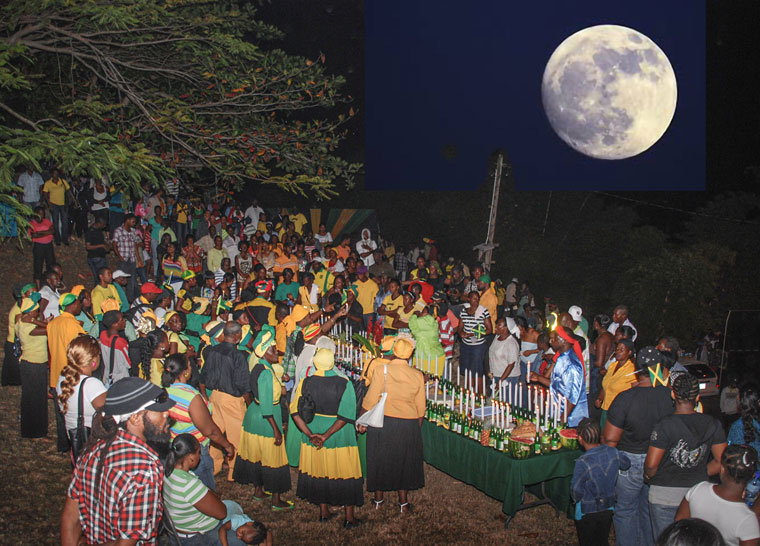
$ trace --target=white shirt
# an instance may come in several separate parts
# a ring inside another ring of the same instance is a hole
[[[326,234],[325,235],[315,234],[314,237],[320,244],[324,245],[328,245],[328,244],[333,242],[333,239],[330,232],[326,232]]]
[[[686,494],[684,498],[689,502],[690,516],[709,522],[717,528],[728,546],[738,546],[739,542],[760,538],[760,527],[756,516],[743,501],[735,502],[724,500],[714,492],[713,484],[706,482],[702,482],[692,487]]]
[[[102,184],[104,191],[100,193],[97,189],[96,184],[93,179],[90,183],[90,187],[93,193],[93,203],[91,207],[92,211],[108,209],[109,208],[108,201],[108,186],[103,182]],[[104,204],[99,204],[98,201],[104,201]]]
[[[35,171],[31,176],[26,170],[19,176],[17,185],[24,189],[23,201],[26,203],[32,203],[40,201],[40,188],[45,184],[40,174]]]
[[[631,321],[627,318],[622,325],[631,327],[635,331],[633,336],[632,341],[636,340],[638,333],[636,328]],[[608,327],[608,332],[614,335],[619,326],[617,322],[612,322]]]
[[[44,310],[42,310],[43,318],[56,317],[60,315],[59,304],[60,294],[56,291],[46,285],[40,289],[39,293],[43,299],[47,300],[48,304]]]
[[[374,259],[372,251],[377,248],[377,244],[373,240],[369,239],[362,239],[356,243],[356,249],[365,265],[365,266],[369,267],[375,264]],[[370,250],[370,254],[366,256],[360,256],[368,250],[364,248],[365,244]]]
[[[79,383],[75,386],[71,396],[67,399],[68,407],[65,416],[65,425],[67,430],[76,428],[78,417],[78,408],[79,392],[82,382],[81,380],[87,378],[84,389],[83,404],[84,426],[91,427],[92,421],[95,411],[91,401],[107,391],[104,385],[98,378],[85,376],[81,376]],[[61,387],[64,377],[60,376],[56,388],[57,395],[61,395]],[[59,407],[62,407],[59,400]]]
[[[246,209],[245,214],[245,218],[249,218],[251,220],[251,224],[255,227],[257,226],[260,219],[260,215],[265,211],[261,207],[257,206],[255,207],[252,205]]]
[[[519,377],[521,373],[519,363],[519,357],[520,349],[519,344],[514,336],[510,335],[502,341],[495,337],[489,349],[489,365],[495,379],[500,378],[510,363],[515,363],[508,377]]]
[[[313,358],[316,351],[316,345],[308,343],[306,343],[301,353],[297,358],[296,363],[296,370],[295,372],[296,384],[303,378],[308,367],[312,365]]]

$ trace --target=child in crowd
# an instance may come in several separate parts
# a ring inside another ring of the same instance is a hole
[[[601,432],[599,423],[589,418],[584,418],[577,427],[578,440],[585,453],[576,460],[574,472],[571,483],[571,497],[576,502],[575,521],[580,546],[608,545],[608,538],[612,520],[616,481],[619,470],[627,470],[630,466],[630,459],[616,449],[601,443]]]
[[[254,521],[248,516],[244,512],[242,508],[237,502],[230,500],[224,500],[223,503],[227,509],[227,515],[219,529],[219,540],[223,546],[229,546],[227,538],[227,533],[230,529],[235,531],[237,538],[246,544],[253,545],[260,544],[273,545],[272,533],[267,530],[263,523]]]
[[[689,489],[679,507],[675,517],[676,521],[693,517],[709,522],[719,530],[726,544],[730,546],[757,544],[760,537],[760,529],[756,515],[745,503],[744,498],[745,488],[756,472],[758,463],[758,455],[753,447],[742,445],[729,445],[722,453],[720,471],[720,484],[715,485],[707,481],[701,482]]]

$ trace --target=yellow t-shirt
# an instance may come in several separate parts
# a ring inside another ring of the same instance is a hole
[[[414,305],[409,312],[406,312],[402,305],[397,311],[399,320],[403,322],[408,324],[410,318],[418,309]]]
[[[356,299],[362,307],[364,315],[369,314],[374,312],[374,302],[378,289],[378,285],[372,280],[368,279],[367,281],[356,280],[355,284],[357,291],[357,295]]]
[[[401,294],[394,299],[392,299],[392,294],[387,294],[383,301],[386,311],[396,311],[403,307],[403,297]],[[384,328],[392,328],[392,325],[394,318],[386,315],[384,318]]]
[[[150,382],[162,388],[161,380],[164,369],[163,359],[153,358],[152,357],[150,367]],[[148,379],[144,376],[141,365],[139,373],[139,377],[143,379]]]
[[[48,355],[47,336],[44,335],[40,336],[31,335],[31,331],[35,329],[36,325],[32,323],[22,322],[20,321],[16,324],[15,331],[21,341],[22,353],[20,359],[32,363],[43,364],[48,362]]]
[[[617,362],[612,363],[609,368],[602,381],[602,388],[604,392],[604,399],[601,408],[603,410],[608,410],[617,395],[622,392],[629,389],[636,381],[636,376],[632,373],[636,370],[632,361],[628,360],[620,369],[613,373],[617,366]]]
[[[187,217],[189,210],[189,206],[186,204],[178,204],[176,208],[177,216],[177,222],[183,224],[187,223]]]
[[[15,332],[16,319],[21,313],[18,304],[14,304],[9,312],[8,319],[8,335],[7,340],[10,344],[15,342],[16,330]]]
[[[304,234],[303,233],[303,227],[307,222],[307,218],[301,213],[297,213],[299,214],[289,216],[289,220],[294,224],[295,231],[300,235]]]
[[[94,315],[101,315],[102,311],[101,306],[104,301],[109,298],[114,299],[119,303],[119,308],[121,308],[121,301],[118,292],[113,284],[110,284],[105,287],[101,287],[99,284],[93,288],[91,292],[92,308]]]
[[[180,355],[186,353],[188,348],[178,333],[171,331],[168,335],[168,339],[169,343],[177,343],[177,351]]]
[[[48,193],[50,202],[51,204],[60,206],[65,205],[65,192],[71,188],[66,179],[60,178],[57,183],[50,179],[43,185],[43,192]]]

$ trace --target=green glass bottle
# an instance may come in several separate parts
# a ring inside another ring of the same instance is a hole
[[[469,422],[468,418],[465,417],[463,421],[462,430],[462,434],[465,436],[469,436]]]
[[[537,455],[541,454],[541,437],[538,430],[537,429],[536,434],[534,441],[533,448],[533,453]]]

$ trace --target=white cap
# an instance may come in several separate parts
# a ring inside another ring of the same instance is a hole
[[[127,273],[122,270],[118,269],[113,272],[112,277],[114,279],[125,277],[129,277],[132,275]]]
[[[515,278],[512,278],[511,282],[515,282],[515,283],[519,282],[517,277],[513,277]]]
[[[579,306],[575,305],[574,305],[569,308],[568,313],[570,314],[574,321],[578,322],[581,320],[582,316],[582,310]]]

